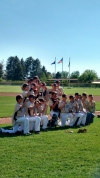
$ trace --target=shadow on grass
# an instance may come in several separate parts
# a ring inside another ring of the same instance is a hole
[[[0,138],[9,137],[16,137],[24,134],[21,132],[16,132],[18,133],[13,134],[15,133],[0,133]],[[1,128],[4,128],[6,130],[12,130],[12,126],[8,126],[4,127]]]
[[[74,129],[79,129],[80,127],[79,126],[75,126],[71,127],[67,126],[62,127],[60,126],[55,126],[57,127],[48,128],[48,131],[57,131],[62,130],[73,129],[76,130]],[[81,128],[82,128],[82,127],[81,126]]]
[[[81,128],[77,126],[71,127],[67,126],[61,127],[62,126],[57,126],[55,127],[51,127],[53,128],[48,127],[47,130],[48,133],[50,131],[54,132],[52,131],[66,130],[71,129],[75,130]],[[23,133],[23,132],[18,131],[15,133],[0,133],[0,138],[9,137],[13,137],[24,136]],[[10,126],[5,126],[7,127],[2,127],[6,130],[7,129],[8,130],[12,130],[12,127]],[[42,130],[41,128],[41,132],[45,132]],[[33,134],[34,132],[35,131],[30,132]]]
[[[100,163],[93,174],[94,175],[90,178],[100,178]]]
[[[9,137],[14,137],[21,136],[25,136],[21,133],[16,132],[18,133],[13,134],[15,133],[0,133],[0,138]]]

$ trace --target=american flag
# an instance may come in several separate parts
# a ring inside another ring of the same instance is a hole
[[[63,62],[63,57],[58,63],[58,64]]]

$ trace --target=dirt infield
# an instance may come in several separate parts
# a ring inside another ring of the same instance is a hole
[[[0,124],[11,124],[12,123],[11,118],[11,117],[7,118],[0,118]]]
[[[0,96],[15,96],[19,94],[19,93],[6,92],[0,92]]]
[[[0,124],[11,124],[12,122],[12,118],[10,117],[6,118],[0,118]],[[100,111],[96,111],[95,113],[96,117],[98,115],[100,115]],[[49,120],[51,118],[49,114]]]

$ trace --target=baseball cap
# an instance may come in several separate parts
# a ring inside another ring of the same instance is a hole
[[[16,97],[16,101],[17,101],[22,98],[23,100],[23,96],[21,95],[17,95]]]
[[[57,84],[61,82],[58,80],[54,82]]]
[[[46,83],[44,82],[42,82],[42,86],[46,86]]]
[[[28,86],[30,86],[26,83],[24,83],[22,87],[25,88]]]
[[[53,85],[53,86],[57,86],[55,82]]]

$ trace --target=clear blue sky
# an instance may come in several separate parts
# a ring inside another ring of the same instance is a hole
[[[96,71],[100,78],[100,0],[0,0],[0,62],[4,58],[5,64],[8,57],[17,55],[20,58],[26,59],[27,57],[32,56],[34,59],[39,58],[42,66],[44,65],[48,71],[53,72],[55,71],[54,65],[50,65],[54,61],[56,56],[57,62],[63,57],[64,61],[64,65],[63,70],[68,71],[69,56],[71,59],[71,72],[78,70],[82,73],[85,69],[91,69]],[[57,63],[57,71],[62,71],[62,65]]]

